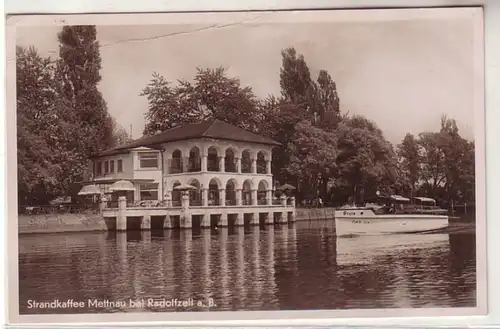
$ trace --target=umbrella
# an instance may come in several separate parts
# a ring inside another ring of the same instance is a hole
[[[62,197],[57,197],[57,198],[49,202],[52,205],[58,205],[67,204],[72,202],[72,198],[69,196],[60,196]]]
[[[285,184],[283,185],[278,187],[277,190],[292,190],[296,189],[295,187],[289,184]]]
[[[95,185],[86,185],[88,186],[84,186],[78,193],[78,195],[99,195],[102,193],[100,189]]]
[[[122,180],[121,180],[114,183],[110,186],[109,190],[114,192],[119,191],[135,191],[135,189],[133,185],[130,181]]]
[[[186,191],[189,190],[196,190],[197,188],[191,185],[186,184],[182,184],[180,185],[179,185],[175,187],[174,186],[174,190]]]

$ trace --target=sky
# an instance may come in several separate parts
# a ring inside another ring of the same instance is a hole
[[[155,71],[174,83],[179,79],[192,80],[198,67],[204,68],[227,67],[229,75],[239,78],[243,86],[250,86],[258,97],[265,97],[270,94],[280,95],[279,74],[281,63],[281,49],[294,46],[298,53],[303,54],[314,78],[321,69],[326,69],[336,82],[342,113],[363,115],[377,123],[389,141],[398,145],[407,132],[415,134],[425,131],[438,131],[442,114],[455,119],[463,136],[472,140],[474,133],[474,90],[477,77],[473,62],[473,19],[462,18],[442,20],[416,20],[297,23],[239,24],[217,28],[194,24],[144,25],[97,25],[97,32],[102,60],[100,89],[112,116],[136,138],[142,136],[148,104],[146,98],[139,95],[151,79]],[[57,35],[60,26],[38,26],[34,27],[19,27],[16,32],[17,46],[35,46],[43,56],[58,57]]]

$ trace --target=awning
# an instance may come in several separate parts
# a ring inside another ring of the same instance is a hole
[[[422,202],[430,202],[435,203],[436,201],[434,199],[426,197],[415,197],[413,198]]]
[[[78,195],[99,195],[102,193],[101,191],[96,185],[92,184],[91,185],[87,185],[82,188],[78,193]]]
[[[79,184],[93,184],[97,185],[104,184],[112,184],[118,181],[125,180],[134,183],[147,183],[154,182],[154,179],[146,179],[122,178],[118,178],[116,179],[101,179],[86,181],[79,182]]]
[[[403,197],[399,195],[391,195],[391,199],[397,201],[406,202],[410,201],[410,199]]]
[[[109,187],[110,190],[115,192],[118,191],[135,191],[135,188],[132,182],[125,180],[121,180],[112,184],[110,188]]]

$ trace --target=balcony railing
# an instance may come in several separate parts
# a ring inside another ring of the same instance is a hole
[[[190,200],[189,202],[190,206],[202,206],[203,204],[203,200],[199,199],[194,199],[196,200]]]
[[[236,204],[236,200],[234,199],[226,199],[225,202],[226,205],[229,206],[235,206]]]
[[[118,208],[118,201],[105,201],[104,204],[105,204],[105,208]]]

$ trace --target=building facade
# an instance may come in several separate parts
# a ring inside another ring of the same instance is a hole
[[[287,198],[283,195],[278,199],[274,197],[274,183],[271,171],[273,148],[281,144],[271,139],[257,135],[218,120],[212,120],[203,122],[176,127],[153,136],[141,138],[130,143],[104,152],[93,158],[93,184],[98,185],[102,191],[115,198],[116,205],[102,206],[103,217],[119,230],[126,230],[129,225],[129,218],[140,218],[140,229],[150,229],[153,218],[166,228],[178,226],[186,228],[192,227],[194,219],[198,217],[201,227],[210,227],[215,221],[216,225],[227,226],[231,221],[236,225],[244,225],[246,219],[250,224],[284,222],[295,219],[295,205],[293,197]],[[126,196],[119,197],[111,191],[110,186],[119,181],[127,181],[132,190],[126,192]]]
[[[210,122],[206,122],[179,127],[155,136],[141,139],[115,149],[107,151],[93,158],[94,181],[106,193],[110,192],[107,187],[119,180],[127,180],[134,184],[135,190],[127,195],[128,203],[139,203],[143,201],[171,201],[174,206],[181,203],[180,191],[174,188],[180,185],[190,185],[195,188],[190,193],[190,204],[202,206],[215,205],[242,205],[271,204],[274,186],[271,170],[272,150],[278,143],[272,140],[255,135],[220,121],[215,120]],[[217,134],[202,134],[213,129]],[[232,130],[232,134],[227,134],[228,127]],[[206,128],[200,132],[197,126]],[[234,130],[238,130],[239,134],[234,134]],[[167,134],[173,130],[175,134]]]

